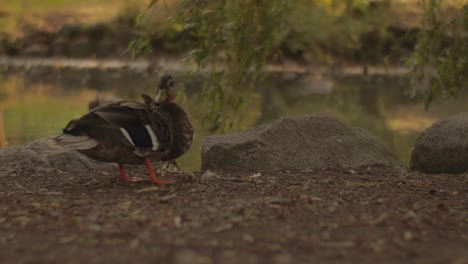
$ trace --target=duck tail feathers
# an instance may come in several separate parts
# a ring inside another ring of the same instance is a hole
[[[63,134],[53,139],[53,144],[59,147],[65,148],[68,149],[81,150],[85,150],[93,148],[97,146],[98,142],[94,139],[90,138],[90,137],[85,135],[81,135]]]

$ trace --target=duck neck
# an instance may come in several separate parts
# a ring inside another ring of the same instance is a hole
[[[193,137],[194,129],[190,122],[186,113],[181,107],[174,103],[169,102],[162,105],[161,104],[161,108],[168,113],[170,117],[172,122],[173,134],[173,138],[171,144],[171,148],[170,152],[166,158],[168,160],[176,159],[186,152],[191,146]]]

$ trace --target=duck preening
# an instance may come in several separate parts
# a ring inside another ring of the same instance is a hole
[[[128,177],[124,168],[124,164],[145,164],[151,181],[160,185],[173,183],[173,181],[156,178],[150,161],[164,161],[173,160],[184,154],[191,147],[194,130],[185,111],[174,102],[177,91],[176,85],[172,76],[166,74],[160,79],[155,100],[145,94],[141,95],[145,103],[125,101],[119,101],[95,108],[85,115],[79,118],[71,120],[63,130],[63,134],[54,139],[57,146],[76,150],[93,159],[104,162],[114,162],[119,165],[120,179],[124,181],[138,181],[142,178],[134,177]]]

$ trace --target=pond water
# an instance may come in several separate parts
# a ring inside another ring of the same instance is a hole
[[[409,98],[409,79],[401,76],[366,76],[326,77],[322,75],[287,73],[274,73],[252,95],[252,102],[242,124],[243,129],[249,127],[270,122],[282,116],[291,116],[322,112],[332,115],[353,125],[367,129],[383,142],[406,163],[408,163],[412,147],[418,134],[440,118],[466,111],[468,97],[463,95],[458,98],[436,103],[426,112],[422,98]],[[80,116],[87,112],[87,104],[98,94],[107,94],[130,100],[138,100],[141,93],[152,93],[154,81],[146,76],[144,71],[90,68],[86,69],[40,67],[28,69],[0,69],[0,147],[9,146],[23,143],[47,136],[59,134],[69,120]],[[200,103],[192,95],[198,93],[200,80],[195,80],[185,77],[185,74],[174,74],[179,83],[184,84],[188,99],[183,103],[196,129],[196,136],[192,149],[178,161],[184,170],[194,171],[200,169],[201,139],[211,133],[202,128],[200,119],[196,110]]]

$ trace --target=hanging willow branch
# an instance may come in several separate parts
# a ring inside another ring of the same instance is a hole
[[[249,102],[249,95],[262,78],[262,70],[268,57],[272,56],[278,46],[283,33],[287,8],[287,0],[238,0],[234,1],[220,0],[186,0],[181,2],[179,15],[171,19],[182,29],[181,35],[186,37],[185,41],[190,41],[194,48],[186,57],[197,65],[199,70],[210,67],[210,73],[204,76],[201,114],[203,118],[205,127],[212,131],[226,131],[238,126]],[[147,50],[145,38],[130,44],[134,51]],[[157,1],[152,1],[146,12],[155,12],[154,7]]]
[[[413,82],[415,91],[421,93],[425,98],[427,109],[432,102],[437,98],[454,97],[468,85],[468,75],[466,74],[468,70],[468,5],[466,5],[458,11],[458,15],[451,19],[445,18],[441,12],[443,1],[439,0],[427,0],[421,2],[424,9],[423,30],[418,39],[415,51],[410,61],[411,75]]]
[[[271,56],[278,44],[283,28],[287,6],[286,0],[239,0],[235,1],[213,0],[193,0],[184,2],[184,9],[188,14],[185,18],[185,27],[196,40],[196,47],[190,54],[190,58],[201,68],[211,65],[215,67],[205,80],[203,90],[204,106],[203,110],[205,123],[211,131],[221,130],[225,131],[237,126],[241,119],[249,101],[249,94],[255,86],[262,78],[262,72],[266,59]]]

